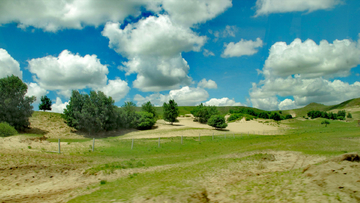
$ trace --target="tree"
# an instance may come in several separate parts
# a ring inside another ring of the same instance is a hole
[[[213,117],[212,115],[208,121],[208,125],[209,125],[216,128],[217,129],[221,128],[219,129],[225,128],[227,127],[227,123],[225,122],[225,118],[223,116],[217,115],[213,115]]]
[[[124,122],[124,127],[127,128],[136,128],[136,104],[134,102],[130,101],[131,102],[125,102],[123,106],[121,108],[123,109],[124,113],[124,118],[123,116]]]
[[[272,115],[271,113],[270,119],[272,119],[276,121],[282,120],[281,119],[280,115],[276,112],[275,111]]]
[[[136,112],[137,119],[137,123],[136,125],[137,129],[143,130],[147,129],[151,129],[154,124],[156,123],[156,119],[153,116],[153,114],[145,111],[140,111],[142,112]]]
[[[37,99],[33,95],[32,97],[24,96],[27,92],[27,85],[21,81],[21,79],[16,76],[12,75],[5,78],[0,79],[0,122],[5,122],[11,125],[17,130],[23,130],[30,126],[29,118],[33,112],[33,107],[31,104]]]
[[[207,123],[209,118],[213,115],[218,115],[219,113],[219,112],[215,106],[206,106],[201,103],[200,105],[199,105],[191,111],[191,112],[196,119],[201,123]]]
[[[83,130],[89,132],[89,134],[103,130],[107,131],[112,130],[117,128],[117,115],[115,109],[114,102],[111,97],[107,97],[105,94],[100,91],[96,92],[94,91],[90,91],[90,95],[85,94],[81,95],[78,91],[74,90],[70,99],[69,104],[64,111],[64,118],[69,126],[73,127],[79,130]]]
[[[153,104],[149,101],[148,102],[143,104],[141,108],[142,111],[148,112],[153,114],[153,118],[155,118],[156,119],[158,115],[157,116],[156,110]]]
[[[174,121],[175,122],[178,120],[176,119],[179,115],[179,112],[177,104],[174,100],[169,100],[169,102],[168,104],[166,103],[163,104],[163,116],[164,120],[170,122],[172,126]]]
[[[352,118],[352,114],[350,112],[347,114],[347,118]]]
[[[321,122],[321,124],[325,124],[325,126],[326,128],[328,124],[329,124],[331,123],[327,120],[325,120]]]
[[[45,112],[47,110],[52,110],[51,105],[52,105],[52,101],[45,95],[46,96],[42,96],[41,99],[41,103],[39,105],[39,110],[43,110]]]

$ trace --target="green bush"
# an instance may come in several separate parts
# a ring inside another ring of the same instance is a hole
[[[210,117],[208,121],[208,125],[209,125],[218,129],[219,128],[225,128],[227,127],[227,123],[225,122],[225,118],[222,116],[218,115],[214,115]]]
[[[6,122],[2,122],[1,124],[0,122],[0,137],[8,137],[6,136],[16,135],[18,133],[13,126],[11,126],[7,123]]]
[[[156,123],[156,119],[154,118],[152,113],[147,112],[143,111],[139,112],[136,112],[137,118],[137,129],[143,130],[147,129],[151,129],[154,124]]]

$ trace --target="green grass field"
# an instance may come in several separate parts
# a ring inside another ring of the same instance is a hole
[[[211,136],[201,137],[200,143],[197,137],[184,139],[181,146],[181,137],[169,138],[163,138],[159,148],[157,139],[147,139],[135,140],[134,149],[130,150],[131,140],[120,140],[116,138],[108,138],[102,140],[107,146],[97,148],[95,152],[87,152],[83,156],[94,158],[111,158],[120,160],[93,166],[86,172],[90,174],[95,174],[100,171],[111,173],[117,169],[141,168],[146,169],[158,166],[164,166],[163,170],[158,170],[141,173],[135,173],[117,180],[93,186],[97,188],[96,192],[78,197],[69,202],[107,202],[113,199],[119,199],[123,201],[132,201],[138,197],[160,200],[165,196],[175,201],[183,201],[182,196],[192,194],[193,190],[201,192],[203,185],[193,183],[199,176],[225,169],[238,160],[224,157],[247,152],[268,150],[281,151],[295,151],[310,155],[321,155],[329,157],[349,152],[360,152],[360,131],[355,122],[349,123],[338,121],[332,121],[328,128],[321,125],[321,119],[302,121],[294,121],[287,124],[293,128],[284,135],[265,136],[253,135],[234,135],[228,135],[226,139],[221,135],[215,136],[214,140]],[[171,165],[176,165],[177,167],[165,167]],[[294,174],[300,175],[295,170]]]

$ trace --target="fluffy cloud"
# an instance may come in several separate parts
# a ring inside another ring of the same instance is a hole
[[[144,97],[140,95],[135,95],[134,100],[135,101],[136,101],[138,106],[149,101],[154,104],[154,105],[159,106],[163,105],[164,102],[168,102],[170,99],[174,99],[180,107],[181,106],[194,106],[200,103],[205,100],[209,97],[209,95],[207,91],[201,88],[194,88],[186,86],[176,90],[171,90],[168,95],[164,95],[159,93],[154,94]]]
[[[209,106],[245,106],[239,102],[235,102],[235,100],[234,99],[230,99],[226,97],[220,99],[214,98],[213,98],[208,101],[204,103],[204,105]]]
[[[281,13],[299,11],[306,11],[311,12],[317,10],[330,9],[339,4],[343,1],[341,0],[315,0],[317,1],[311,0],[293,0],[289,1],[277,0],[257,0],[256,5],[256,14],[255,16],[267,15],[273,13]]]
[[[124,62],[122,69],[128,74],[137,73],[137,78],[133,83],[134,87],[138,88],[143,91],[161,91],[175,88],[181,85],[189,85],[192,79],[187,75],[189,67],[185,59],[182,59],[181,52],[185,51],[200,51],[200,49],[206,41],[206,37],[199,36],[189,28],[174,25],[168,16],[161,15],[158,17],[151,16],[134,24],[129,24],[123,29],[119,29],[120,23],[107,23],[102,33],[106,37],[110,39],[109,47],[113,49],[120,54],[128,58],[128,62]]]
[[[279,78],[263,81],[259,87],[254,83],[250,93],[251,101],[254,107],[264,109],[284,109],[285,104],[289,105],[290,103],[288,100],[281,104],[274,95],[278,95],[283,97],[290,96],[294,98],[293,106],[297,108],[308,104],[312,102],[322,103],[328,105],[339,103],[352,98],[360,97],[360,82],[356,82],[351,84],[338,80],[330,81],[322,78],[306,79],[299,77],[290,77],[286,78]]]
[[[278,106],[280,110],[286,110],[293,109],[297,108],[296,102],[290,99],[286,99],[284,100],[281,102],[280,102]]]
[[[66,50],[65,50],[60,53],[58,57],[50,56],[29,60],[29,70],[37,76],[33,78],[41,87],[50,90],[57,90],[65,95],[70,92],[71,89],[83,89],[87,87],[95,89],[100,88],[106,85],[108,70],[106,65],[102,65],[96,55],[86,55],[82,57],[77,54],[73,54]]]
[[[223,32],[223,37],[225,37],[230,36],[235,37],[235,32],[238,30],[236,26],[231,26],[227,25],[225,28],[225,30]]]
[[[4,49],[0,48],[0,68],[1,66],[0,73],[0,78],[1,78],[13,75],[18,76],[21,80],[22,76],[22,71],[20,70],[20,66],[18,62],[10,56],[10,54]]]
[[[353,68],[360,64],[360,50],[357,43],[347,39],[341,40],[335,40],[332,44],[327,42],[326,40],[322,40],[318,45],[312,40],[309,39],[302,43],[300,39],[296,39],[288,45],[284,42],[276,42],[270,49],[269,57],[266,59],[263,72],[266,77],[286,77],[291,75],[300,74],[304,78],[313,78],[323,76],[327,77],[342,76],[348,76],[352,67]]]
[[[24,28],[30,26],[54,32],[65,28],[80,29],[87,25],[94,26],[96,27],[108,21],[120,22],[130,15],[137,17],[141,14],[140,9],[142,6],[149,10],[158,11],[160,1],[139,0],[133,1],[122,1],[104,0],[100,1],[96,0],[74,0],[52,1],[36,1],[9,0],[0,1],[0,24],[4,24],[14,22],[18,23],[20,27]]]
[[[63,113],[64,110],[69,103],[67,102],[62,103],[62,101],[58,96],[56,99],[56,103],[53,103],[51,107],[53,109],[50,111],[58,113]]]
[[[100,88],[96,90],[102,91],[105,95],[110,96],[117,102],[119,101],[126,96],[130,89],[130,87],[128,87],[128,83],[118,78],[114,80],[109,80],[107,85],[101,88]]]
[[[43,96],[47,94],[48,92],[47,90],[41,87],[36,83],[29,83],[31,84],[27,84],[28,88],[26,95],[27,96],[35,96],[36,98],[36,102],[34,103],[39,103],[41,98],[41,96]]]
[[[175,23],[189,27],[196,24],[205,22],[214,18],[232,6],[232,0],[188,0],[184,1],[172,0],[163,0],[162,5],[163,9],[169,14],[171,18]]]
[[[261,39],[257,37],[256,41],[240,39],[242,40],[236,43],[232,42],[231,42],[228,44],[223,45],[226,47],[222,55],[222,57],[239,57],[245,55],[252,55],[258,52],[258,51],[259,50],[255,49],[263,46],[263,43]]]
[[[198,87],[212,89],[217,89],[217,85],[216,82],[210,79],[207,81],[205,78],[203,79],[198,83]]]
[[[310,39],[302,43],[300,39],[296,39],[289,45],[283,42],[278,42],[273,45],[270,50],[269,56],[266,60],[263,70],[259,72],[266,78],[257,84],[254,84],[250,91],[251,101],[254,107],[265,109],[281,109],[298,108],[313,102],[329,105],[342,102],[356,97],[360,97],[360,82],[356,82],[352,84],[347,83],[340,80],[328,80],[334,77],[344,77],[350,75],[350,70],[360,64],[360,53],[359,44],[350,40],[336,40],[331,44],[324,40],[318,45]],[[277,96],[286,97],[293,97],[293,99],[286,99],[280,102],[278,101]]]

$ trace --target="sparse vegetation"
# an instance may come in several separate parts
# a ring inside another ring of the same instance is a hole
[[[13,135],[16,135],[17,133],[17,132],[14,127],[5,122],[1,122],[0,125],[0,137],[5,137]]]

